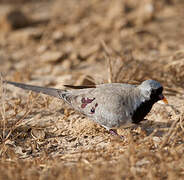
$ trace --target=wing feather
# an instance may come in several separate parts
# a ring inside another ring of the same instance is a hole
[[[90,85],[78,86],[68,85],[64,85],[65,87],[73,89],[81,89],[92,88],[96,88],[96,85]]]

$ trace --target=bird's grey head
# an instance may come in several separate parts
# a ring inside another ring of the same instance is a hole
[[[167,102],[167,101],[165,97],[164,97],[162,93],[163,91],[163,87],[158,81],[152,80],[146,80],[142,82],[138,87],[141,91],[142,96],[146,99],[144,100],[149,100],[155,102],[160,101],[158,100],[163,100],[166,104]]]

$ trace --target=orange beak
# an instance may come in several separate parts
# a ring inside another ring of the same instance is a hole
[[[166,104],[168,104],[168,102],[166,98],[165,97],[161,100]]]
[[[159,94],[160,99],[166,104],[168,104],[168,102],[166,98],[161,94],[160,96]]]

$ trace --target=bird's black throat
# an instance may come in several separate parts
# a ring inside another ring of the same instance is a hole
[[[155,102],[156,101],[150,100],[146,101],[145,101],[141,103],[133,113],[132,119],[132,123],[133,123],[137,124],[143,120],[145,116],[149,113],[152,107]]]
[[[152,89],[150,97],[150,99],[143,102],[135,109],[137,110],[134,110],[132,117],[132,122],[136,124],[143,120],[145,116],[149,113],[154,103],[155,103],[160,100],[161,100],[160,97],[161,93],[162,95],[163,87],[160,87],[156,89]]]

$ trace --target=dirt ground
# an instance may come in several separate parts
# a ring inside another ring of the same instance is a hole
[[[19,180],[36,179],[44,180],[49,179],[162,179],[184,179],[184,30],[184,0],[165,0],[161,1],[151,0],[115,0],[111,1],[101,0],[0,0],[0,70],[1,74],[0,95],[0,179],[5,180],[15,179]],[[154,79],[160,81],[164,87],[164,93],[172,107],[156,103],[144,122],[138,126],[118,130],[119,134],[123,135],[124,139],[120,139],[111,135],[102,127],[80,114],[75,112],[60,100],[43,95],[28,92],[10,85],[2,84],[3,79],[42,86],[61,88],[63,84],[81,85],[120,82],[137,84],[146,79]]]

